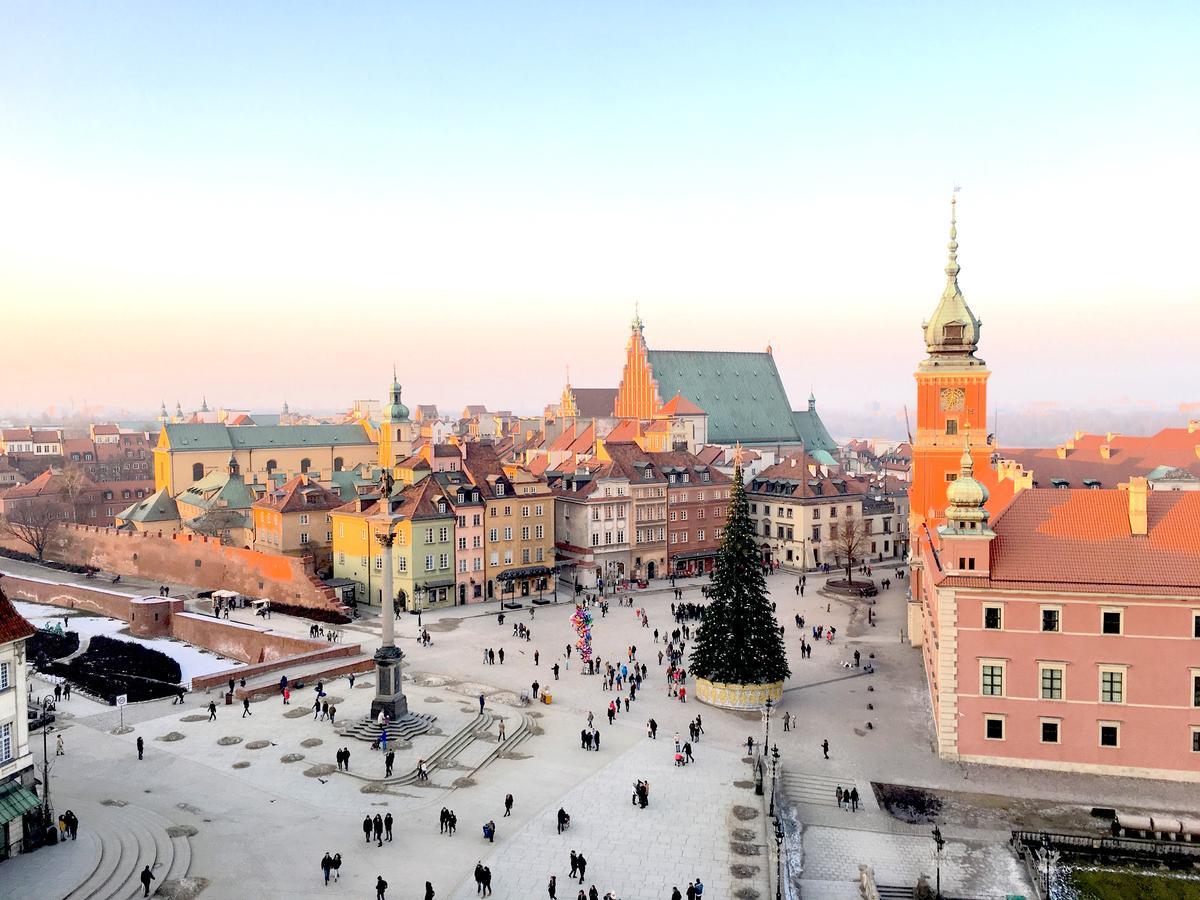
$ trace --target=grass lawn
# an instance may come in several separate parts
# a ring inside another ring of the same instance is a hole
[[[1070,881],[1079,891],[1081,900],[1200,900],[1200,880],[1181,879],[1164,875],[1123,872],[1073,870]]]

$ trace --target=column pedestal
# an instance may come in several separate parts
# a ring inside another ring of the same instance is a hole
[[[402,690],[402,664],[403,655],[397,646],[383,646],[375,653],[376,694],[372,701],[371,712],[372,719],[377,719],[381,711],[391,721],[397,721],[408,715],[408,704]]]

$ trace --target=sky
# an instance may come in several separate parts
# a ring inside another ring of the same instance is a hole
[[[894,410],[911,401],[922,330],[943,288],[951,188],[958,193],[960,285],[983,325],[981,355],[991,366],[993,403],[1174,407],[1200,400],[1200,228],[1200,3],[1175,3],[383,3],[27,4],[0,0],[0,308],[5,309],[0,409],[33,411],[89,405],[155,411],[161,401],[258,409],[347,407],[353,398],[383,397],[394,361],[408,402],[537,410],[558,396],[568,368],[576,386],[616,386],[636,304],[651,348],[757,350],[771,346],[795,406],[813,389],[822,408]]]

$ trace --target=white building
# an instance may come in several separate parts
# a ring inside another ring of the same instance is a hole
[[[25,832],[24,817],[39,808],[40,802],[30,789],[34,781],[34,763],[29,745],[27,707],[26,640],[34,633],[34,628],[16,610],[0,590],[0,858],[22,852]]]

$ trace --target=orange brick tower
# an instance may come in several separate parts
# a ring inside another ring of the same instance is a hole
[[[957,282],[956,198],[952,198],[952,213],[946,286],[932,318],[923,325],[928,356],[919,363],[915,376],[917,387],[916,433],[914,438],[910,495],[910,533],[917,542],[926,524],[931,530],[944,521],[947,504],[947,486],[959,477],[964,446],[969,446],[975,470],[986,484],[992,471],[990,441],[986,439],[987,383],[990,373],[984,361],[976,357],[981,325],[967,304]]]

